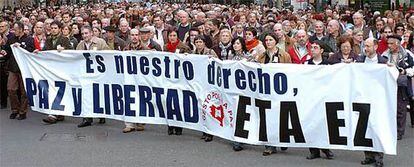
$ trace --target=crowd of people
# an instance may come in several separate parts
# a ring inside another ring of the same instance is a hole
[[[10,119],[26,120],[28,104],[20,71],[11,49],[18,46],[35,53],[47,50],[138,50],[152,50],[168,52],[207,55],[223,60],[250,61],[260,63],[290,63],[310,65],[328,65],[340,63],[375,63],[386,64],[399,70],[397,104],[398,141],[403,138],[406,126],[407,112],[411,113],[411,127],[414,127],[413,85],[411,79],[414,74],[413,66],[414,36],[414,14],[398,10],[381,12],[377,11],[373,12],[364,10],[355,11],[351,9],[326,8],[323,13],[318,13],[311,9],[302,10],[280,9],[251,5],[190,4],[164,3],[160,4],[142,3],[100,3],[81,5],[40,7],[36,8],[28,7],[10,10],[4,9],[0,24],[0,84],[1,108],[7,108],[7,96],[10,101],[11,111]],[[382,166],[382,153],[366,152],[366,157],[361,163]],[[333,153],[326,149],[311,148],[308,159],[320,158],[320,150],[330,159],[334,157]],[[145,124],[125,122],[124,133],[145,130]],[[54,124],[65,120],[64,116],[56,115],[48,115],[42,120],[46,124]],[[168,127],[168,135],[182,135],[182,127]],[[78,127],[92,126],[93,118],[84,118]],[[277,151],[276,147],[266,146],[263,155],[269,155]],[[238,152],[243,149],[243,144],[234,142],[233,149]],[[207,142],[213,140],[213,136],[204,133],[202,138]],[[98,123],[105,124],[105,119],[101,118]]]

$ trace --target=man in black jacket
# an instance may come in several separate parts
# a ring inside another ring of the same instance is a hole
[[[365,40],[364,46],[364,50],[366,55],[361,56],[356,59],[356,62],[361,63],[382,64],[386,64],[388,60],[388,59],[382,56],[377,54],[376,51],[378,47],[378,43],[377,39],[373,38],[369,38]],[[365,157],[365,158],[361,163],[362,165],[373,164],[377,167],[382,167],[383,165],[383,153],[379,152],[364,151]]]
[[[60,51],[66,49],[73,49],[71,44],[69,40],[69,38],[65,37],[61,34],[61,28],[62,26],[60,22],[56,21],[55,21],[50,24],[51,29],[51,36],[50,36],[46,39],[45,46],[43,49],[44,50],[56,50]],[[48,117],[44,118],[43,121],[44,123],[49,124],[53,124],[57,122],[58,121],[62,121],[64,120],[64,116],[60,115],[48,115]]]
[[[5,46],[5,41],[6,41],[2,35],[0,35],[0,109],[4,109],[7,108],[7,69],[6,71],[7,56],[6,58],[7,53],[5,49],[6,45]]]
[[[9,32],[9,24],[7,21],[3,21],[1,22],[0,23],[0,44],[1,48],[0,49],[0,108],[2,109],[7,108],[7,85],[8,77],[7,64],[7,60],[9,56],[7,56],[7,49],[10,49],[10,45],[7,45],[7,43],[8,39],[13,37],[15,35]]]
[[[24,87],[22,78],[19,67],[11,50],[12,49],[7,49],[7,54],[9,57],[8,68],[9,72],[7,88],[11,106],[12,113],[9,118],[12,119],[16,119],[21,120],[26,119],[26,115],[28,108],[28,102]],[[34,52],[34,42],[33,38],[29,36],[24,33],[24,24],[21,22],[16,22],[14,25],[14,36],[10,38],[7,42],[7,46],[20,47],[30,52]],[[19,99],[19,97],[17,93],[21,94]]]

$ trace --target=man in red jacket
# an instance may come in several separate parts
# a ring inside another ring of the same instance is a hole
[[[381,35],[381,39],[379,41],[377,50],[376,50],[379,55],[380,53],[380,55],[385,52],[388,48],[387,40],[387,36],[392,35],[393,35],[393,32],[391,28],[387,26],[388,27],[384,27],[381,31],[380,29]]]
[[[288,52],[291,57],[292,64],[293,63],[298,64],[302,64],[312,58],[311,51],[311,45],[309,41],[308,40],[308,36],[305,30],[298,30],[295,36],[296,40],[296,41],[293,46],[291,46],[288,50]]]

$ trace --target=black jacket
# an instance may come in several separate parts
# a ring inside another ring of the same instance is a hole
[[[20,47],[27,50],[27,51],[32,52],[35,50],[34,45],[34,39],[31,37],[25,34],[21,37],[14,36],[8,40],[7,45],[11,46],[11,45],[15,43],[19,43],[21,44]],[[20,71],[19,67],[11,50],[9,50],[8,53],[8,55],[10,55],[8,63],[8,70],[15,73],[19,73]]]
[[[326,58],[322,58],[322,59],[321,63],[317,64],[314,63],[313,61],[313,57],[306,62],[304,63],[310,65],[329,65],[329,63],[327,59]]]
[[[153,39],[149,39],[150,41],[149,45],[147,47],[150,49],[155,49],[157,51],[162,51],[162,47],[155,41]]]
[[[388,59],[382,56],[378,55],[377,56],[379,65],[380,64],[386,64],[388,60]],[[362,56],[357,57],[355,61],[355,62],[360,63],[364,63],[367,56],[366,55],[362,55]]]
[[[0,63],[8,63],[7,62],[7,61],[9,58],[11,54],[11,51],[10,44],[6,43],[5,44],[0,46],[0,51],[3,50],[5,50],[7,53],[8,54],[2,57],[0,57]],[[14,38],[14,34],[10,33],[6,36],[7,40],[5,41],[9,41],[12,38]],[[2,64],[4,65],[6,64]]]
[[[73,48],[70,42],[69,38],[65,37],[61,35],[59,35],[58,34],[57,39],[55,44],[53,44],[53,38],[51,36],[47,37],[43,50],[57,50],[57,46],[59,45],[65,49],[69,49],[67,50],[73,49]]]

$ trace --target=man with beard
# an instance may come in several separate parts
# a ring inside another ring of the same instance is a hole
[[[311,45],[308,40],[308,36],[305,30],[299,30],[298,31],[295,36],[296,40],[297,40],[293,46],[289,48],[288,52],[291,57],[292,63],[298,64],[302,64],[308,60],[312,57],[311,46]]]

